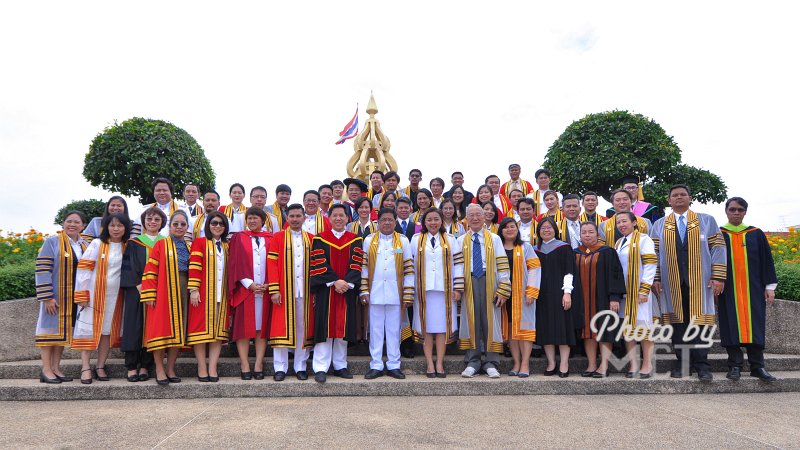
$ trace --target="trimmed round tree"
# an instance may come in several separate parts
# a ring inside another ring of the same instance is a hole
[[[81,212],[86,216],[87,224],[93,217],[102,217],[105,207],[105,202],[98,199],[89,199],[87,200],[81,200],[73,201],[60,208],[55,217],[54,222],[55,225],[62,225],[66,215],[68,212],[76,210]]]
[[[156,177],[166,177],[174,183],[176,197],[181,197],[185,184],[192,183],[199,185],[201,192],[215,188],[215,174],[201,147],[193,137],[184,130],[168,122],[158,120],[139,118],[133,118],[106,128],[94,138],[86,155],[83,176],[94,186],[99,186],[107,190],[131,197],[138,197],[142,204],[152,203],[154,199],[151,184]]]
[[[611,191],[621,186],[621,179],[627,175],[639,176],[643,183],[645,200],[663,209],[667,204],[667,194],[670,186],[681,183],[689,185],[694,199],[700,203],[721,202],[726,199],[726,186],[720,178],[709,171],[681,164],[681,149],[659,124],[643,115],[616,110],[608,112],[590,114],[572,123],[549,148],[543,166],[552,173],[553,188],[563,193],[580,193],[594,191],[608,200]]]

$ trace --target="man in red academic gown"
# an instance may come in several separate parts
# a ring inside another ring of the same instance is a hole
[[[314,295],[314,350],[313,367],[316,382],[326,382],[327,372],[333,362],[334,375],[344,378],[352,379],[352,374],[348,371],[346,358],[348,342],[356,342],[356,314],[357,300],[361,278],[361,267],[363,260],[362,237],[344,229],[348,218],[345,206],[340,204],[331,206],[328,212],[333,228],[316,236],[312,244],[310,268],[310,282]]]
[[[269,318],[269,344],[273,347],[274,380],[280,381],[284,380],[288,369],[288,349],[294,349],[294,369],[298,379],[305,381],[308,377],[307,370],[308,348],[313,344],[313,306],[308,283],[311,243],[314,236],[302,230],[306,215],[301,204],[292,204],[286,209],[289,228],[276,232],[271,243],[267,260],[267,269],[268,289],[272,303]]]

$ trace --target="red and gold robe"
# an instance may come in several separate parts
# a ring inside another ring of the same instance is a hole
[[[268,294],[265,299],[274,294],[281,294],[281,304],[275,304],[269,302],[270,307],[267,325],[269,344],[274,347],[283,348],[297,348],[295,301],[296,297],[294,278],[294,252],[291,229],[284,229],[275,234],[270,244],[267,260],[267,270]],[[304,302],[304,317],[298,319],[304,321],[305,337],[303,347],[310,347],[313,343],[314,328],[313,323],[314,312],[309,283],[311,241],[315,236],[301,230],[301,235],[304,245],[304,292],[300,294]]]
[[[363,260],[363,241],[361,236],[345,230],[341,238],[337,238],[332,231],[326,231],[315,237],[312,244],[309,280],[314,294],[314,343],[325,342],[328,338],[344,339],[350,342],[356,342],[356,310],[361,278],[361,267]],[[337,293],[334,286],[327,285],[340,279],[355,286],[343,294]]]
[[[262,309],[262,326],[259,334],[256,329],[255,294],[250,289],[246,288],[241,284],[240,280],[245,279],[255,280],[253,261],[253,246],[252,237],[257,236],[264,239],[264,251],[269,251],[270,245],[274,235],[267,232],[253,232],[249,230],[245,230],[236,234],[229,247],[229,254],[228,285],[230,290],[229,297],[230,307],[232,311],[232,340],[259,338],[267,338],[267,322],[269,307],[269,293],[263,293]],[[264,280],[268,280],[265,275]]]
[[[221,302],[217,303],[216,299],[217,285],[217,250],[214,241],[203,237],[195,239],[191,246],[190,255],[188,286],[190,290],[198,288],[200,296],[199,304],[195,306],[189,305],[187,331],[187,345],[193,345],[210,342],[227,340],[229,336],[228,328],[229,324],[227,273],[223,275]],[[224,259],[225,272],[227,272],[229,248],[228,243],[222,242],[222,251]]]
[[[180,286],[177,250],[171,237],[157,241],[150,252],[148,262],[145,267],[142,283],[141,302],[155,301],[152,305],[146,308],[146,317],[144,335],[144,343],[148,351],[158,350],[173,347],[182,347],[185,343],[184,314]]]

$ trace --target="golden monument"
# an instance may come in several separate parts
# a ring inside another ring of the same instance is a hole
[[[370,174],[376,169],[384,172],[397,170],[397,164],[390,152],[391,145],[389,139],[381,130],[379,121],[374,117],[378,110],[372,92],[367,107],[368,118],[361,133],[354,140],[354,153],[348,161],[347,172],[349,177],[357,178],[368,183]]]

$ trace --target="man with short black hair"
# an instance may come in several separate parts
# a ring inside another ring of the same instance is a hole
[[[584,211],[580,217],[580,222],[593,222],[598,226],[607,219],[607,218],[597,213],[596,209],[598,205],[598,196],[596,192],[592,191],[588,191],[583,194],[582,203]]]
[[[434,177],[429,183],[429,187],[432,194],[432,207],[440,208],[441,204],[445,197],[444,194],[445,183],[443,179],[438,177]]]
[[[616,226],[616,216],[613,216],[600,224],[598,228],[598,239],[600,243],[613,247],[614,245],[622,236]],[[622,189],[617,189],[611,193],[611,200],[617,212],[630,212],[630,208],[632,201],[631,193]],[[641,233],[648,234],[652,227],[652,225],[649,220],[637,216],[636,220],[637,224],[637,230]]]
[[[416,209],[416,200],[417,194],[419,190],[419,185],[422,179],[422,172],[418,169],[412,169],[409,173],[409,185],[403,189],[404,194],[411,199],[412,206],[415,211]]]
[[[202,202],[203,201],[202,208],[196,217],[190,218],[190,226],[187,232],[190,241],[200,237],[205,237],[205,226],[208,214],[219,209],[220,203],[220,195],[214,190],[209,190],[203,194]]]
[[[155,202],[145,206],[144,210],[154,207],[157,207],[168,217],[160,231],[160,235],[169,236],[169,223],[173,213],[178,210],[184,211],[189,216],[188,208],[184,205],[180,204],[173,199],[174,185],[169,179],[163,177],[159,177],[154,179],[151,185]],[[131,233],[131,238],[140,235],[142,230],[142,225],[138,216],[134,220]]]
[[[546,208],[543,208],[544,204],[544,194],[551,190],[550,188],[551,178],[550,172],[546,169],[540,168],[535,172],[535,176],[538,189],[534,192],[528,194],[528,197],[533,198],[538,207],[537,210],[537,216],[546,212]],[[557,192],[559,205],[561,205],[563,199],[561,194]]]
[[[286,227],[286,209],[291,197],[292,190],[287,184],[279,184],[276,188],[276,200],[272,205],[265,208],[265,211],[271,213],[277,218],[278,224],[278,229],[282,229]]]
[[[708,348],[699,348],[700,336],[709,336],[705,329],[715,324],[715,297],[721,294],[724,288],[727,274],[727,258],[725,241],[713,216],[692,211],[690,207],[692,199],[687,185],[675,185],[670,189],[668,199],[672,213],[656,221],[649,234],[655,244],[658,262],[656,277],[651,289],[659,298],[664,323],[671,324],[673,329],[672,342],[677,361],[671,373],[672,378],[680,378],[686,375],[683,371],[682,364],[685,350],[689,347],[690,370],[696,370],[700,381],[709,382],[713,379],[707,358]],[[686,340],[686,330],[690,324],[699,326],[700,332],[694,339]]]
[[[265,211],[266,215],[265,226],[264,224],[263,231],[274,233],[280,230],[277,217],[268,211],[266,206],[267,198],[267,193],[266,188],[259,186],[255,186],[250,191],[250,199],[251,207],[256,207]]]
[[[197,201],[199,197],[199,186],[193,183],[187,183],[184,188],[183,195],[188,212],[189,210],[190,217],[194,217],[202,213],[202,207],[198,207]]]
[[[367,192],[367,196],[373,201],[377,195],[378,196],[384,192],[383,186],[384,182],[384,173],[379,170],[374,170],[370,175],[370,187]]]
[[[333,190],[333,204],[340,204],[346,200],[346,196],[344,193],[345,189],[345,185],[342,181],[337,179],[338,180],[333,180],[330,184]]]
[[[309,190],[304,193],[303,198],[303,205],[305,212],[305,219],[302,226],[303,230],[314,235],[318,234],[331,229],[329,218],[323,215],[319,207],[320,203],[320,194],[314,190]]]
[[[454,171],[451,176],[451,186],[460,185],[464,190],[464,204],[470,204],[474,198],[474,194],[468,191],[464,186],[464,177],[463,173],[459,171]],[[443,194],[445,198],[449,198],[449,190]]]
[[[520,219],[518,223],[518,229],[522,240],[529,244],[534,245],[535,242],[537,222],[534,220],[535,202],[530,198],[521,198],[518,203],[518,212]]]
[[[379,208],[384,195],[391,192],[395,193],[395,194],[398,199],[404,197],[409,198],[403,190],[399,190],[398,187],[400,181],[400,177],[398,173],[394,171],[388,171],[383,178],[383,192],[372,199],[373,206],[374,210]]]
[[[580,196],[573,194],[569,194],[564,197],[562,208],[564,218],[557,224],[559,229],[560,240],[569,244],[575,250],[581,245],[580,234]]]
[[[344,181],[346,188],[347,199],[343,203],[347,210],[349,218],[348,223],[358,219],[358,214],[355,205],[356,201],[367,194],[368,190],[368,186],[362,181],[356,178],[346,178]]]
[[[414,272],[411,249],[407,238],[394,231],[397,217],[395,211],[389,208],[379,210],[378,219],[379,232],[368,235],[364,242],[364,257],[361,275],[361,300],[363,304],[369,304],[370,352],[371,356],[370,369],[365,376],[366,379],[373,379],[384,375],[383,348],[385,340],[387,359],[386,365],[388,376],[401,379],[406,377],[400,369],[400,355],[401,326],[408,326],[407,320],[401,320],[405,315],[401,308],[410,306],[413,300],[414,290]]]
[[[643,217],[653,223],[661,216],[657,207],[646,202],[640,189],[640,180],[639,176],[629,175],[621,178],[622,189],[630,193],[632,199],[632,203],[630,211],[639,217]],[[614,206],[606,211],[606,215],[610,217],[616,213]]]
[[[523,193],[523,197],[534,191],[532,184],[529,182],[520,178],[521,170],[520,164],[514,163],[509,165],[508,169],[510,177],[510,180],[503,184],[500,189],[500,192],[509,198],[512,190],[517,189]]]
[[[513,217],[513,205],[508,197],[500,192],[501,183],[500,182],[500,178],[496,175],[493,174],[486,177],[485,184],[488,185],[492,192],[494,204],[503,217],[498,217],[498,221],[505,217]]]

